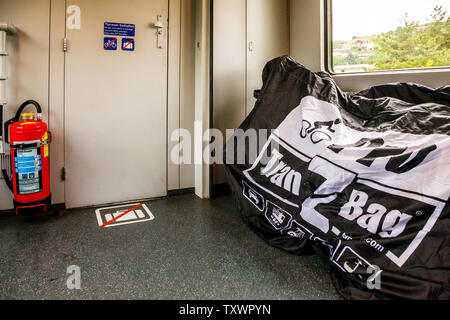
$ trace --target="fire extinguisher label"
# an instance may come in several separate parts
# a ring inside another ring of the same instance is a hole
[[[17,177],[17,188],[18,193],[23,195],[28,194],[38,193],[42,191],[40,178],[40,174],[42,170],[41,155],[38,154],[38,149],[27,149],[25,150],[17,150],[15,156],[15,170]]]

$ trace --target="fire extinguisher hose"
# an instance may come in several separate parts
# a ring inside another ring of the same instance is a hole
[[[13,183],[11,179],[8,175],[7,171],[4,168],[2,171],[3,177],[5,181],[7,186],[10,190],[12,193],[13,191]]]
[[[31,105],[35,106],[37,113],[42,113],[42,111],[41,107],[38,102],[37,102],[33,100],[27,100],[21,105],[16,113],[15,117],[5,122],[4,127],[4,134],[5,138],[4,142],[9,143],[9,127],[12,123],[17,122],[18,122],[23,111],[27,106],[31,104]]]

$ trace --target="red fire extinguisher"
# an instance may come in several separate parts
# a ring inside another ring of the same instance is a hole
[[[30,100],[22,104],[16,113],[15,117],[6,122],[4,126],[5,132],[5,142],[10,144],[11,158],[11,178],[8,177],[6,170],[3,170],[3,175],[9,187],[14,194],[14,207],[16,215],[30,211],[44,213],[48,211],[51,201],[49,162],[49,145],[51,141],[51,134],[47,128],[47,124],[41,120],[42,112],[40,105],[36,101]],[[37,114],[31,113],[22,113],[27,105],[32,105],[36,108]]]

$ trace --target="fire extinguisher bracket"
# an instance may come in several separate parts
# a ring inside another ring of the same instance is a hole
[[[35,148],[39,148],[43,146],[49,145],[50,143],[50,141],[46,140],[48,141],[42,142],[37,142],[33,144],[19,143],[11,146],[12,149],[19,149],[23,150],[24,149]]]

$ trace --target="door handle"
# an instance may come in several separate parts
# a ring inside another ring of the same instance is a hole
[[[153,26],[156,30],[157,28],[157,48],[161,49],[163,48],[164,34],[164,27],[163,16],[161,15],[157,15],[157,20],[154,24]]]

